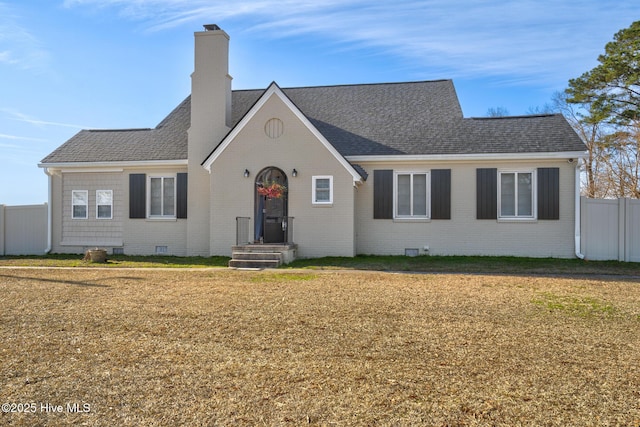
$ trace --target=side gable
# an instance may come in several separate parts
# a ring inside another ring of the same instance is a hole
[[[364,178],[336,149],[313,124],[301,110],[286,95],[274,81],[266,90],[263,94],[244,116],[204,161],[202,165],[206,170],[210,172],[213,164],[244,128],[271,97],[275,96],[279,98],[287,107],[346,170],[352,176],[354,185],[364,182]]]

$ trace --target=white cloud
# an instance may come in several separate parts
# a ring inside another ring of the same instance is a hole
[[[57,122],[51,121],[40,120],[12,109],[8,108],[2,108],[0,111],[3,112],[8,119],[22,122],[30,124],[39,127],[49,126],[58,127],[77,129],[90,129],[91,127],[74,124]]]
[[[22,119],[17,118],[13,119],[29,123],[38,126],[49,126],[69,128],[78,129],[89,129],[92,127],[74,124],[57,122],[48,121],[33,119]]]
[[[12,59],[12,55],[11,51],[7,50],[0,52],[0,62],[8,64],[10,64],[14,63],[14,60]]]
[[[19,141],[26,141],[43,142],[47,142],[47,140],[46,139],[27,137],[20,136],[0,133],[0,139],[5,139]],[[0,147],[17,148],[19,147],[11,144],[4,144],[0,143]]]
[[[218,23],[224,27],[224,21],[241,22],[237,26],[262,37],[278,38],[311,35],[324,37],[328,42],[375,49],[399,56],[416,68],[438,69],[449,77],[471,76],[480,74],[520,81],[553,82],[587,70],[626,17],[638,16],[640,8],[636,0],[618,0],[615,5],[597,0],[578,2],[560,2],[556,0],[410,0],[382,1],[346,0],[238,0],[234,1],[188,0],[64,0],[65,7],[86,7],[115,8],[126,19],[141,21],[151,31],[158,31],[186,24]]]
[[[40,71],[44,69],[48,63],[50,54],[42,48],[40,41],[36,38],[24,27],[20,23],[20,19],[12,8],[6,3],[0,2],[0,62],[8,65],[17,67],[24,70]]]

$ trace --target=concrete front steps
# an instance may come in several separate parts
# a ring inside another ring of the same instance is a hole
[[[296,253],[297,245],[293,244],[249,244],[245,245],[232,246],[232,258],[228,264],[230,268],[264,269],[265,268],[276,268],[283,264],[287,264],[295,259]]]

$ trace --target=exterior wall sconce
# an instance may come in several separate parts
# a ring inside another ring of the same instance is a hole
[[[298,173],[298,171],[294,168],[292,172],[292,176],[295,177],[297,177]]]
[[[250,173],[248,169],[245,169],[244,173],[244,177],[247,178],[250,176]]]

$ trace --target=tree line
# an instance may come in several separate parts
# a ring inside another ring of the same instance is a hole
[[[559,112],[563,114],[585,143],[588,153],[585,164],[585,181],[583,187],[583,195],[593,198],[614,198],[623,197],[640,198],[640,21],[635,21],[628,27],[617,32],[612,41],[606,44],[604,53],[598,57],[598,65],[580,76],[570,80],[566,91],[555,93],[551,103],[542,108],[530,109],[529,114]],[[509,114],[504,108],[489,108],[487,116],[500,116]]]

